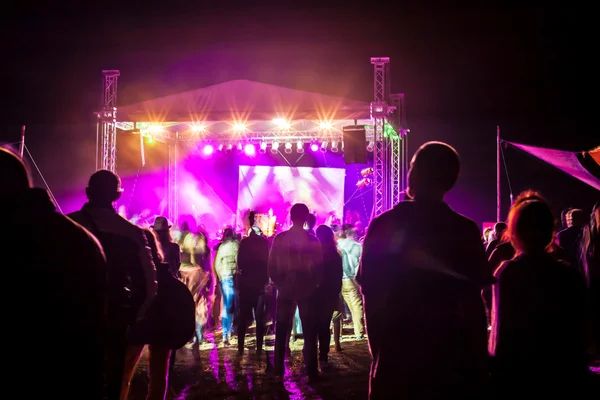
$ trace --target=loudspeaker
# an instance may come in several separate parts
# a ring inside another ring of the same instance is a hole
[[[345,164],[367,164],[366,141],[366,131],[364,125],[353,125],[351,126],[346,126],[342,128],[344,149],[344,158]]]

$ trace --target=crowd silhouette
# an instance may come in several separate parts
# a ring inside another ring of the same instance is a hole
[[[458,153],[446,143],[428,142],[418,149],[409,166],[407,199],[369,223],[364,236],[358,221],[317,226],[306,204],[294,204],[290,211],[291,228],[269,239],[256,227],[254,211],[247,214],[241,233],[226,227],[214,248],[202,226],[193,232],[186,223],[174,228],[165,217],[158,217],[149,228],[137,226],[115,212],[114,204],[122,194],[119,176],[103,169],[91,175],[86,191],[88,201],[80,210],[66,216],[59,213],[45,190],[33,188],[29,170],[16,153],[0,148],[0,200],[7,224],[0,249],[10,284],[21,283],[25,290],[5,295],[7,330],[12,368],[6,377],[15,383],[25,383],[24,373],[35,358],[41,365],[34,385],[27,385],[27,398],[126,400],[132,377],[145,346],[149,356],[148,400],[165,400],[177,350],[186,345],[202,347],[209,333],[221,332],[221,346],[237,345],[237,354],[245,354],[248,326],[256,323],[256,355],[264,354],[264,337],[274,329],[275,347],[266,374],[276,382],[284,376],[286,356],[300,324],[303,337],[304,372],[310,385],[318,383],[327,369],[331,344],[340,352],[341,321],[346,314],[352,319],[355,341],[368,340],[372,360],[369,377],[369,399],[502,399],[521,395],[542,398],[564,394],[579,399],[598,389],[588,366],[597,362],[600,345],[600,203],[596,204],[589,218],[584,210],[565,210],[560,231],[550,204],[539,192],[525,191],[515,199],[506,219],[484,234],[472,220],[453,211],[443,198],[457,183],[461,166]]]

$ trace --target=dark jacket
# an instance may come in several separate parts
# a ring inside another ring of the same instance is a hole
[[[322,267],[322,251],[320,243],[317,238],[300,227],[293,227],[289,230],[278,234],[275,238],[270,252],[268,268],[269,276],[278,290],[278,294],[282,299],[293,300],[302,300],[310,297],[321,283],[323,278]]]
[[[46,364],[51,360],[61,363],[59,367],[49,365],[35,373],[34,383],[22,388],[25,398],[46,398],[51,393],[65,400],[80,399],[83,392],[88,400],[101,399],[102,383],[104,312],[107,268],[102,250],[94,237],[82,227],[57,212],[46,191],[41,189],[31,189],[10,197],[0,196],[0,209],[4,210],[2,229],[4,233],[0,242],[4,288],[3,292],[3,314],[5,354],[11,365],[3,377],[9,382],[23,382],[24,372],[30,370],[32,362]],[[81,362],[85,362],[86,367],[82,368]]]
[[[240,292],[244,294],[258,294],[264,292],[265,286],[268,282],[269,243],[267,239],[251,230],[249,236],[241,240],[239,247],[237,260],[238,264],[238,272],[237,281]]]
[[[362,262],[357,279],[362,286],[373,366],[371,373],[371,398],[387,398],[389,392],[401,388],[402,392],[396,397],[425,398],[443,387],[452,387],[458,390],[449,397],[464,398],[469,396],[461,389],[476,388],[483,384],[487,376],[487,328],[486,313],[480,294],[481,289],[494,281],[480,237],[479,228],[474,222],[455,212],[444,202],[416,202],[403,202],[372,221],[363,246]]]

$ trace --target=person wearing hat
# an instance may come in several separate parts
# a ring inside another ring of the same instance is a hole
[[[167,218],[160,216],[155,219],[151,229],[155,232],[163,251],[164,258],[164,262],[169,265],[169,269],[174,276],[179,277],[179,269],[181,264],[180,251],[180,246],[174,242],[170,232],[171,226]]]

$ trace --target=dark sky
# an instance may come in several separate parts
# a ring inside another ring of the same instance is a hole
[[[2,24],[4,98],[0,114],[0,141],[9,142],[19,141],[19,125],[26,124],[28,145],[51,186],[64,187],[66,183],[83,182],[93,166],[93,147],[88,143],[96,135],[91,115],[99,106],[101,69],[120,69],[119,104],[124,104],[234,79],[246,79],[371,101],[373,89],[373,73],[370,56],[391,56],[392,92],[405,93],[412,151],[427,140],[443,140],[455,146],[463,158],[464,168],[457,192],[480,206],[469,215],[479,221],[495,219],[495,129],[500,124],[504,139],[527,144],[571,150],[586,150],[600,143],[600,139],[577,129],[581,124],[581,76],[577,62],[581,49],[581,22],[578,13],[568,10],[523,9],[519,11],[452,11],[432,7],[427,9],[403,8],[395,2],[371,4],[371,10],[352,9],[351,3],[329,8],[287,7],[280,2],[278,7],[226,4],[228,10],[200,5],[194,10],[177,6],[172,2],[159,8],[140,2],[140,6],[107,5],[104,15],[100,3],[90,5],[88,10],[35,8],[37,15],[22,15],[16,12]],[[531,187],[541,189],[559,209],[568,205],[590,207],[599,192],[510,147],[505,153],[514,194]]]

